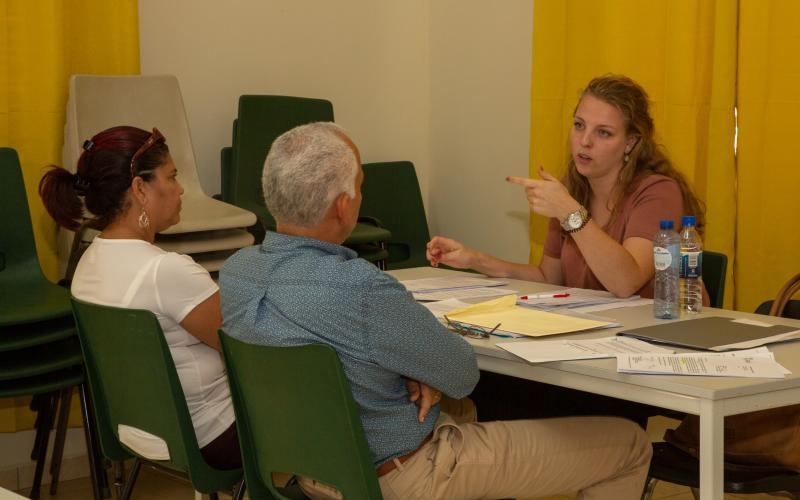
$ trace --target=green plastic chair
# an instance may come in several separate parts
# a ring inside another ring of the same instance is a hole
[[[0,148],[0,210],[4,215],[0,222],[0,348],[0,397],[34,396],[31,407],[37,414],[35,443],[31,458],[37,460],[30,497],[38,499],[47,451],[49,435],[60,406],[60,411],[51,463],[51,494],[56,494],[72,392],[76,386],[80,391],[88,450],[96,450],[93,428],[84,388],[83,362],[70,309],[68,290],[49,282],[42,273],[36,252],[27,198],[17,151],[9,148]],[[104,475],[94,453],[89,453],[90,470],[95,498],[100,498],[106,488]]]
[[[4,267],[0,274],[0,288],[2,295],[0,302],[0,326],[27,324],[70,315],[68,291],[52,283],[45,278],[41,270],[36,252],[27,199],[19,159],[15,150],[8,148],[0,148],[0,199],[2,204],[3,216],[0,226],[0,252],[3,256]]]
[[[275,222],[264,203],[261,180],[264,162],[274,140],[283,133],[297,126],[313,122],[334,120],[332,103],[326,100],[285,96],[257,95],[241,95],[239,101],[238,116],[233,125],[232,152],[230,156],[230,167],[222,166],[225,176],[223,187],[227,193],[223,199],[255,213],[266,230],[274,230]],[[363,259],[381,264],[389,254],[382,245],[392,237],[389,231],[373,224],[360,222],[344,244],[355,249]],[[224,163],[227,153],[223,151],[221,155]]]
[[[704,250],[702,259],[702,279],[710,298],[711,307],[722,308],[724,303],[724,298],[726,274],[728,259],[725,254],[706,250]]]
[[[329,346],[316,344],[294,347],[271,347],[248,344],[233,338],[219,330],[236,416],[237,428],[243,455],[245,473],[250,499],[265,499],[306,498],[296,494],[289,496],[272,482],[272,472],[291,473],[314,479],[336,487],[346,499],[382,499],[374,466],[351,390],[335,351]]]
[[[386,268],[393,269],[427,266],[426,245],[430,239],[430,235],[418,181],[413,163],[407,161],[364,163],[364,181],[362,187],[363,197],[360,214],[377,218],[392,233],[387,246],[389,254]]]
[[[72,298],[72,305],[84,356],[92,401],[96,410],[98,431],[103,454],[113,460],[136,457],[121,496],[124,500],[130,498],[142,461],[188,475],[195,490],[216,497],[216,491],[231,490],[242,477],[242,469],[226,471],[214,469],[207,464],[201,454],[175,366],[161,328],[154,314],[150,311],[118,308],[93,304]],[[164,461],[146,459],[120,442],[117,429],[119,424],[129,425],[160,437],[167,443],[170,459]],[[238,488],[236,499],[241,497],[244,488]]]

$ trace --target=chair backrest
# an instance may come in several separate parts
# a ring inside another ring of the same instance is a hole
[[[0,224],[0,254],[4,263],[4,269],[0,275],[2,281],[5,273],[12,273],[16,276],[23,275],[30,278],[36,276],[43,278],[36,251],[28,202],[19,159],[15,150],[10,148],[0,148],[0,208],[3,214]]]
[[[722,308],[724,303],[724,298],[726,275],[728,260],[726,254],[705,250],[703,251],[702,271],[702,279],[710,298],[711,307]]]
[[[791,278],[786,282],[778,293],[775,300],[765,301],[756,309],[756,313],[800,319],[800,300],[792,300],[792,297],[800,291],[800,273]]]
[[[86,366],[92,400],[96,412],[101,444],[104,454],[114,459],[123,454],[141,456],[119,442],[118,424],[128,425],[160,437],[168,444],[169,461],[149,460],[162,466],[187,474],[196,490],[206,493],[221,490],[220,483],[230,488],[241,476],[241,470],[219,471],[208,466],[201,455],[183,391],[164,335],[155,315],[150,311],[118,308],[89,303],[73,298],[72,305]]]
[[[66,113],[65,138],[63,149],[63,166],[74,171],[81,153],[83,141],[108,128],[119,125],[131,125],[148,131],[157,126],[167,139],[171,156],[180,169],[180,181],[187,194],[203,191],[198,178],[192,143],[184,106],[177,78],[171,75],[104,76],[98,75],[73,75],[70,80],[70,90]]]
[[[274,229],[276,223],[265,207],[261,183],[264,161],[274,140],[283,133],[297,126],[313,122],[334,120],[332,102],[325,100],[298,97],[265,95],[242,95],[239,99],[238,116],[233,128],[234,135],[233,139],[230,178],[230,202],[255,213],[259,218],[266,229]]]
[[[0,223],[0,290],[6,290],[0,301],[0,326],[25,324],[62,317],[70,315],[69,295],[66,289],[55,285],[45,278],[40,267],[35,245],[28,202],[19,159],[15,150],[8,148],[0,148],[0,210],[3,214]]]
[[[425,254],[430,235],[416,172],[413,164],[407,161],[364,163],[364,181],[362,187],[363,199],[359,215],[375,217],[392,233],[387,247],[389,252],[388,269],[395,269],[424,266],[428,264]]]
[[[346,499],[380,499],[381,495],[372,459],[351,390],[335,351],[329,346],[316,344],[294,347],[269,347],[243,343],[219,331],[234,404],[248,490],[251,498],[283,498],[272,482],[272,472],[287,472],[311,478],[336,487]]]

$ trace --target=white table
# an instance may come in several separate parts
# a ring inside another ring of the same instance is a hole
[[[800,403],[800,342],[769,346],[778,362],[793,372],[784,379],[759,379],[619,374],[614,359],[572,361],[531,364],[499,348],[494,344],[510,340],[493,338],[482,340],[469,339],[475,350],[480,368],[489,371],[594,393],[698,415],[700,420],[700,494],[702,499],[723,500],[723,420],[725,416]],[[592,313],[611,318],[623,324],[625,329],[662,323],[669,320],[653,319],[652,306],[639,306],[614,309]],[[760,321],[800,327],[800,320],[763,316],[718,309],[705,309],[701,315],[736,317],[753,316]],[[446,275],[455,271],[430,268],[415,268],[389,272],[398,279],[403,280]],[[559,288],[552,285],[508,279],[508,287],[523,293],[532,293]],[[606,329],[598,331],[570,334],[570,338],[596,338],[612,335],[620,329]]]

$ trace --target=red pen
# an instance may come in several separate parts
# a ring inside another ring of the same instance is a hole
[[[557,298],[565,298],[571,295],[568,293],[564,293],[560,294],[537,294],[520,296],[519,299],[522,300],[536,299]]]

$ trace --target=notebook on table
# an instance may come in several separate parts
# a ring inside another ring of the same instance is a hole
[[[618,335],[629,336],[649,342],[682,347],[691,349],[721,351],[750,348],[773,343],[786,341],[800,338],[800,329],[792,326],[776,325],[748,318],[734,318],[711,316],[663,323],[657,325],[632,329],[619,332]]]

